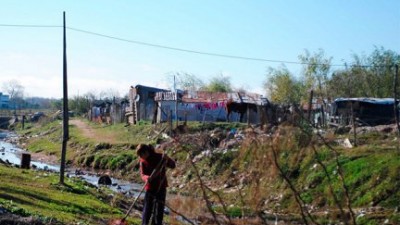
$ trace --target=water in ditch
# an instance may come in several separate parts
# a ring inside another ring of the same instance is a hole
[[[16,137],[16,135],[10,132],[4,131],[0,131],[0,159],[4,162],[16,165],[21,165],[21,155],[28,152],[7,141],[8,140]],[[142,186],[140,184],[134,183],[128,181],[117,179],[111,177],[112,185],[107,185],[112,191],[123,193],[128,196],[133,197],[137,195],[140,190]],[[77,168],[66,168],[66,176],[72,177],[76,176],[95,186],[99,186],[98,181],[101,175],[98,175],[94,172],[89,171],[85,171]],[[60,173],[60,165],[53,165],[46,162],[36,161],[31,161],[30,167],[40,170],[47,170],[45,171]],[[77,170],[80,173],[76,173]]]

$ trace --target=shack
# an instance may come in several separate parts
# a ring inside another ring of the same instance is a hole
[[[168,119],[168,115],[171,114],[173,119],[181,121],[196,121],[209,122],[226,121],[237,122],[260,123],[261,119],[262,109],[269,104],[268,100],[260,95],[249,93],[227,92],[187,91],[167,92],[158,92],[155,97],[155,100],[158,104],[157,122],[164,122]]]
[[[331,115],[330,120],[331,124],[336,125],[347,125],[352,124],[352,119],[353,115],[359,125],[372,126],[380,125],[389,124],[395,123],[394,104],[399,105],[399,100],[394,101],[394,98],[339,98],[335,99],[331,106]],[[397,106],[397,114],[399,112]]]
[[[305,118],[310,117],[309,119],[312,126],[317,127],[322,127],[326,126],[329,121],[331,109],[331,104],[329,99],[313,98],[311,102],[311,110],[310,107],[309,102],[303,102],[300,107],[301,107],[302,113]]]
[[[154,99],[157,92],[168,92],[168,90],[157,88],[140,85],[131,86],[128,94],[129,104],[125,111],[125,115],[129,124],[135,124],[141,120],[150,120],[155,122],[157,109],[157,103]]]
[[[88,119],[91,121],[95,122],[111,124],[112,123],[120,123],[124,121],[125,119],[125,111],[127,107],[128,101],[127,99],[115,99],[111,100],[94,100],[91,104],[90,110],[88,112]]]
[[[173,120],[184,121],[205,121],[209,122],[224,121],[260,123],[262,115],[266,115],[264,108],[269,105],[269,101],[261,95],[257,94],[232,92],[227,93],[223,92],[216,92],[179,90],[173,91],[139,85],[134,87],[132,86],[129,93],[129,107],[126,111],[126,115],[130,124],[135,124],[141,120],[149,120],[155,123],[167,122],[169,117]]]

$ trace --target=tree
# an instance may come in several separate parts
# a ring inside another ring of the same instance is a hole
[[[100,92],[99,97],[99,99],[103,99],[112,100],[115,98],[119,98],[120,96],[119,92],[118,91],[118,90],[110,88],[110,89],[105,90]]]
[[[325,58],[325,54],[323,50],[319,49],[318,51],[312,55],[310,53],[307,49],[303,55],[299,55],[300,62],[304,65],[303,68],[303,75],[305,82],[305,91],[314,90],[315,95],[322,97],[327,97],[327,90],[326,84],[328,80],[328,74],[330,70],[332,57],[328,58]]]
[[[383,48],[376,48],[370,55],[360,55],[354,54],[352,57],[352,61],[342,70],[335,71],[333,76],[328,82],[328,89],[331,97],[376,97],[380,98],[391,97],[393,96],[393,89],[394,65],[400,63],[400,55],[390,50],[386,50]]]
[[[196,75],[184,72],[178,73],[180,72],[176,72],[176,73],[169,74],[167,75],[167,79],[169,84],[173,84],[171,88],[172,89],[174,89],[174,84],[176,89],[178,89],[195,91],[202,89],[204,86],[204,82],[199,78]]]
[[[62,107],[63,103],[62,99],[53,99],[55,100],[51,101],[50,106],[51,104],[51,109],[56,110],[62,110]]]
[[[224,76],[221,73],[221,75],[213,77],[210,81],[209,84],[204,87],[204,90],[212,92],[230,92],[232,91],[232,87],[230,79],[230,77]]]
[[[24,87],[16,80],[11,80],[4,83],[3,82],[2,90],[7,93],[8,93],[9,97],[10,104],[15,110],[17,107],[17,105],[21,105],[23,103]]]
[[[372,65],[366,68],[370,78],[367,82],[370,84],[373,84],[373,88],[371,90],[371,96],[376,97],[393,97],[393,87],[394,69],[394,65],[400,63],[400,55],[390,50],[386,50],[382,47],[375,47],[375,49],[366,59],[367,65]]]
[[[296,80],[286,67],[284,66],[278,69],[275,69],[271,67],[268,69],[266,82],[265,80],[264,84],[264,88],[271,101],[278,103],[283,103],[288,104],[295,103],[299,103],[301,99],[301,95],[303,87],[302,83]]]
[[[88,111],[90,107],[89,99],[87,96],[83,95],[84,96],[74,96],[74,97],[69,99],[68,103],[69,109],[74,111],[79,115],[86,114]]]

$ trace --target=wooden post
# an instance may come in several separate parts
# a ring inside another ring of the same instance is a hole
[[[188,125],[187,124],[187,111],[185,111],[184,116],[184,126]]]
[[[21,168],[26,169],[30,169],[31,155],[28,153],[22,153],[21,158]]]
[[[169,132],[172,137],[172,109],[171,111],[170,109],[168,118],[169,128]]]
[[[246,108],[247,116],[247,126],[250,127],[250,113],[249,104],[247,104],[247,110]]]
[[[395,68],[395,70],[394,85],[393,84],[394,90],[394,110],[395,120],[397,127],[398,131],[398,135],[400,135],[400,130],[399,119],[397,103],[397,88],[398,72],[398,66],[396,63]]]
[[[64,175],[66,156],[66,152],[67,142],[69,138],[68,123],[68,95],[67,74],[67,66],[66,45],[66,27],[65,12],[63,12],[63,128],[62,149],[61,157],[60,174],[60,179],[59,183],[64,185]]]
[[[310,93],[309,103],[308,106],[308,119],[312,126],[314,124],[312,120],[311,121],[312,106],[313,94],[313,90],[311,90]]]
[[[354,143],[355,148],[357,145],[357,140],[356,123],[354,113],[353,102],[351,102],[351,112],[353,127]]]
[[[325,113],[324,102],[322,102],[321,107],[321,120],[322,118],[321,125],[322,127],[326,127],[326,122]]]
[[[25,121],[26,117],[24,113],[22,116],[22,130],[24,130],[25,125]]]

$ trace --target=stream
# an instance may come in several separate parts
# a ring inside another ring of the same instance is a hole
[[[14,138],[18,138],[17,135],[7,131],[0,130],[0,160],[10,164],[17,165],[21,165],[21,157],[22,153],[30,153],[12,144],[10,140]],[[128,181],[117,179],[110,177],[112,181],[112,185],[100,185],[102,186],[106,186],[112,190],[123,194],[128,197],[137,197],[142,187],[142,184],[132,183]],[[67,177],[79,177],[89,183],[95,186],[99,187],[98,181],[101,175],[98,175],[94,172],[90,171],[85,171],[78,168],[66,168],[65,173]],[[32,169],[41,170],[58,173],[60,172],[60,165],[53,165],[46,162],[31,160],[30,166]],[[187,224],[186,221],[179,216],[177,219],[182,222]],[[77,174],[76,171],[81,171]],[[197,221],[194,222],[197,224]],[[166,208],[166,212],[168,211]]]
[[[0,131],[0,159],[5,162],[16,165],[21,165],[21,157],[22,153],[30,153],[26,151],[7,141],[12,138],[16,138],[18,136],[8,131]],[[110,177],[112,181],[112,185],[101,185],[106,186],[115,192],[119,192],[124,194],[128,197],[135,197],[138,193],[142,187],[140,184],[128,182],[128,181],[117,179]],[[77,168],[66,168],[65,173],[67,177],[79,177],[89,183],[98,187],[99,186],[98,181],[101,175],[97,175],[95,172],[87,171],[82,170]],[[49,164],[45,162],[32,160],[30,166],[38,170],[42,170],[60,173],[60,165],[55,165]],[[75,173],[78,169],[79,173]]]

